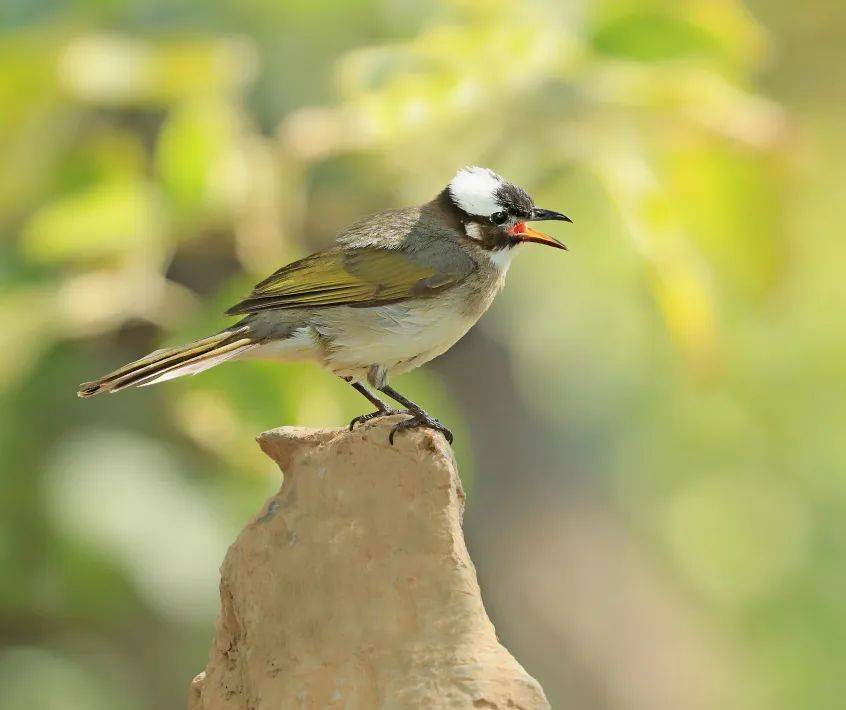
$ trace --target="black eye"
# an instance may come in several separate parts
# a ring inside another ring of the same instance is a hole
[[[508,219],[508,214],[504,211],[499,211],[501,212],[496,212],[491,215],[490,219],[493,224],[500,225],[504,224]]]

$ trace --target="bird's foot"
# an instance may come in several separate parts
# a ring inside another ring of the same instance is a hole
[[[371,420],[383,417],[406,413],[411,414],[410,410],[399,410],[391,408],[385,408],[366,414],[356,416],[351,421],[349,425],[349,430],[352,431],[357,424],[362,424]]]
[[[399,431],[415,428],[422,427],[433,429],[442,433],[450,445],[453,441],[453,434],[445,425],[422,410],[418,411],[407,411],[412,417],[400,422],[391,429],[389,436],[389,440],[390,444],[394,445],[394,435]]]

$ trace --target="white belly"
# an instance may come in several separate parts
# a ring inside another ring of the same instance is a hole
[[[367,308],[355,308],[343,307],[323,310],[316,318],[313,327],[329,344],[325,357],[327,366],[338,374],[360,379],[371,365],[381,365],[394,374],[402,373],[420,365],[444,352],[466,333],[476,320],[452,308],[445,308],[443,302],[438,306],[430,299]]]

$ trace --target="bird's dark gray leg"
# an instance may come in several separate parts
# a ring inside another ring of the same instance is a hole
[[[379,390],[407,408],[411,418],[403,421],[393,427],[389,435],[389,440],[392,445],[394,436],[397,431],[423,426],[442,432],[451,445],[453,441],[453,435],[449,429],[436,419],[432,417],[418,405],[385,383]]]
[[[384,416],[400,413],[371,392],[363,385],[359,382],[353,382],[351,378],[344,377],[343,379],[351,384],[354,389],[355,389],[365,397],[376,407],[376,411],[371,413],[357,416],[352,419],[349,426],[351,432],[355,425],[377,418]]]

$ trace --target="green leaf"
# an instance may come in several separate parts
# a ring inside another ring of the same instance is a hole
[[[169,198],[185,216],[197,218],[209,212],[216,214],[224,213],[237,196],[239,184],[243,181],[238,170],[240,163],[236,159],[241,127],[236,109],[228,101],[206,98],[184,102],[171,112],[161,131],[156,148],[156,166]]]
[[[623,59],[643,61],[658,61],[713,54],[719,50],[719,44],[713,36],[700,26],[681,17],[657,10],[643,9],[613,18],[601,26],[592,37],[592,46],[600,53]]]
[[[159,243],[163,236],[164,216],[157,193],[151,184],[141,179],[116,181],[97,185],[84,191],[48,204],[36,211],[24,228],[21,248],[26,258],[38,262],[55,262],[73,260],[85,260],[113,255]]]

